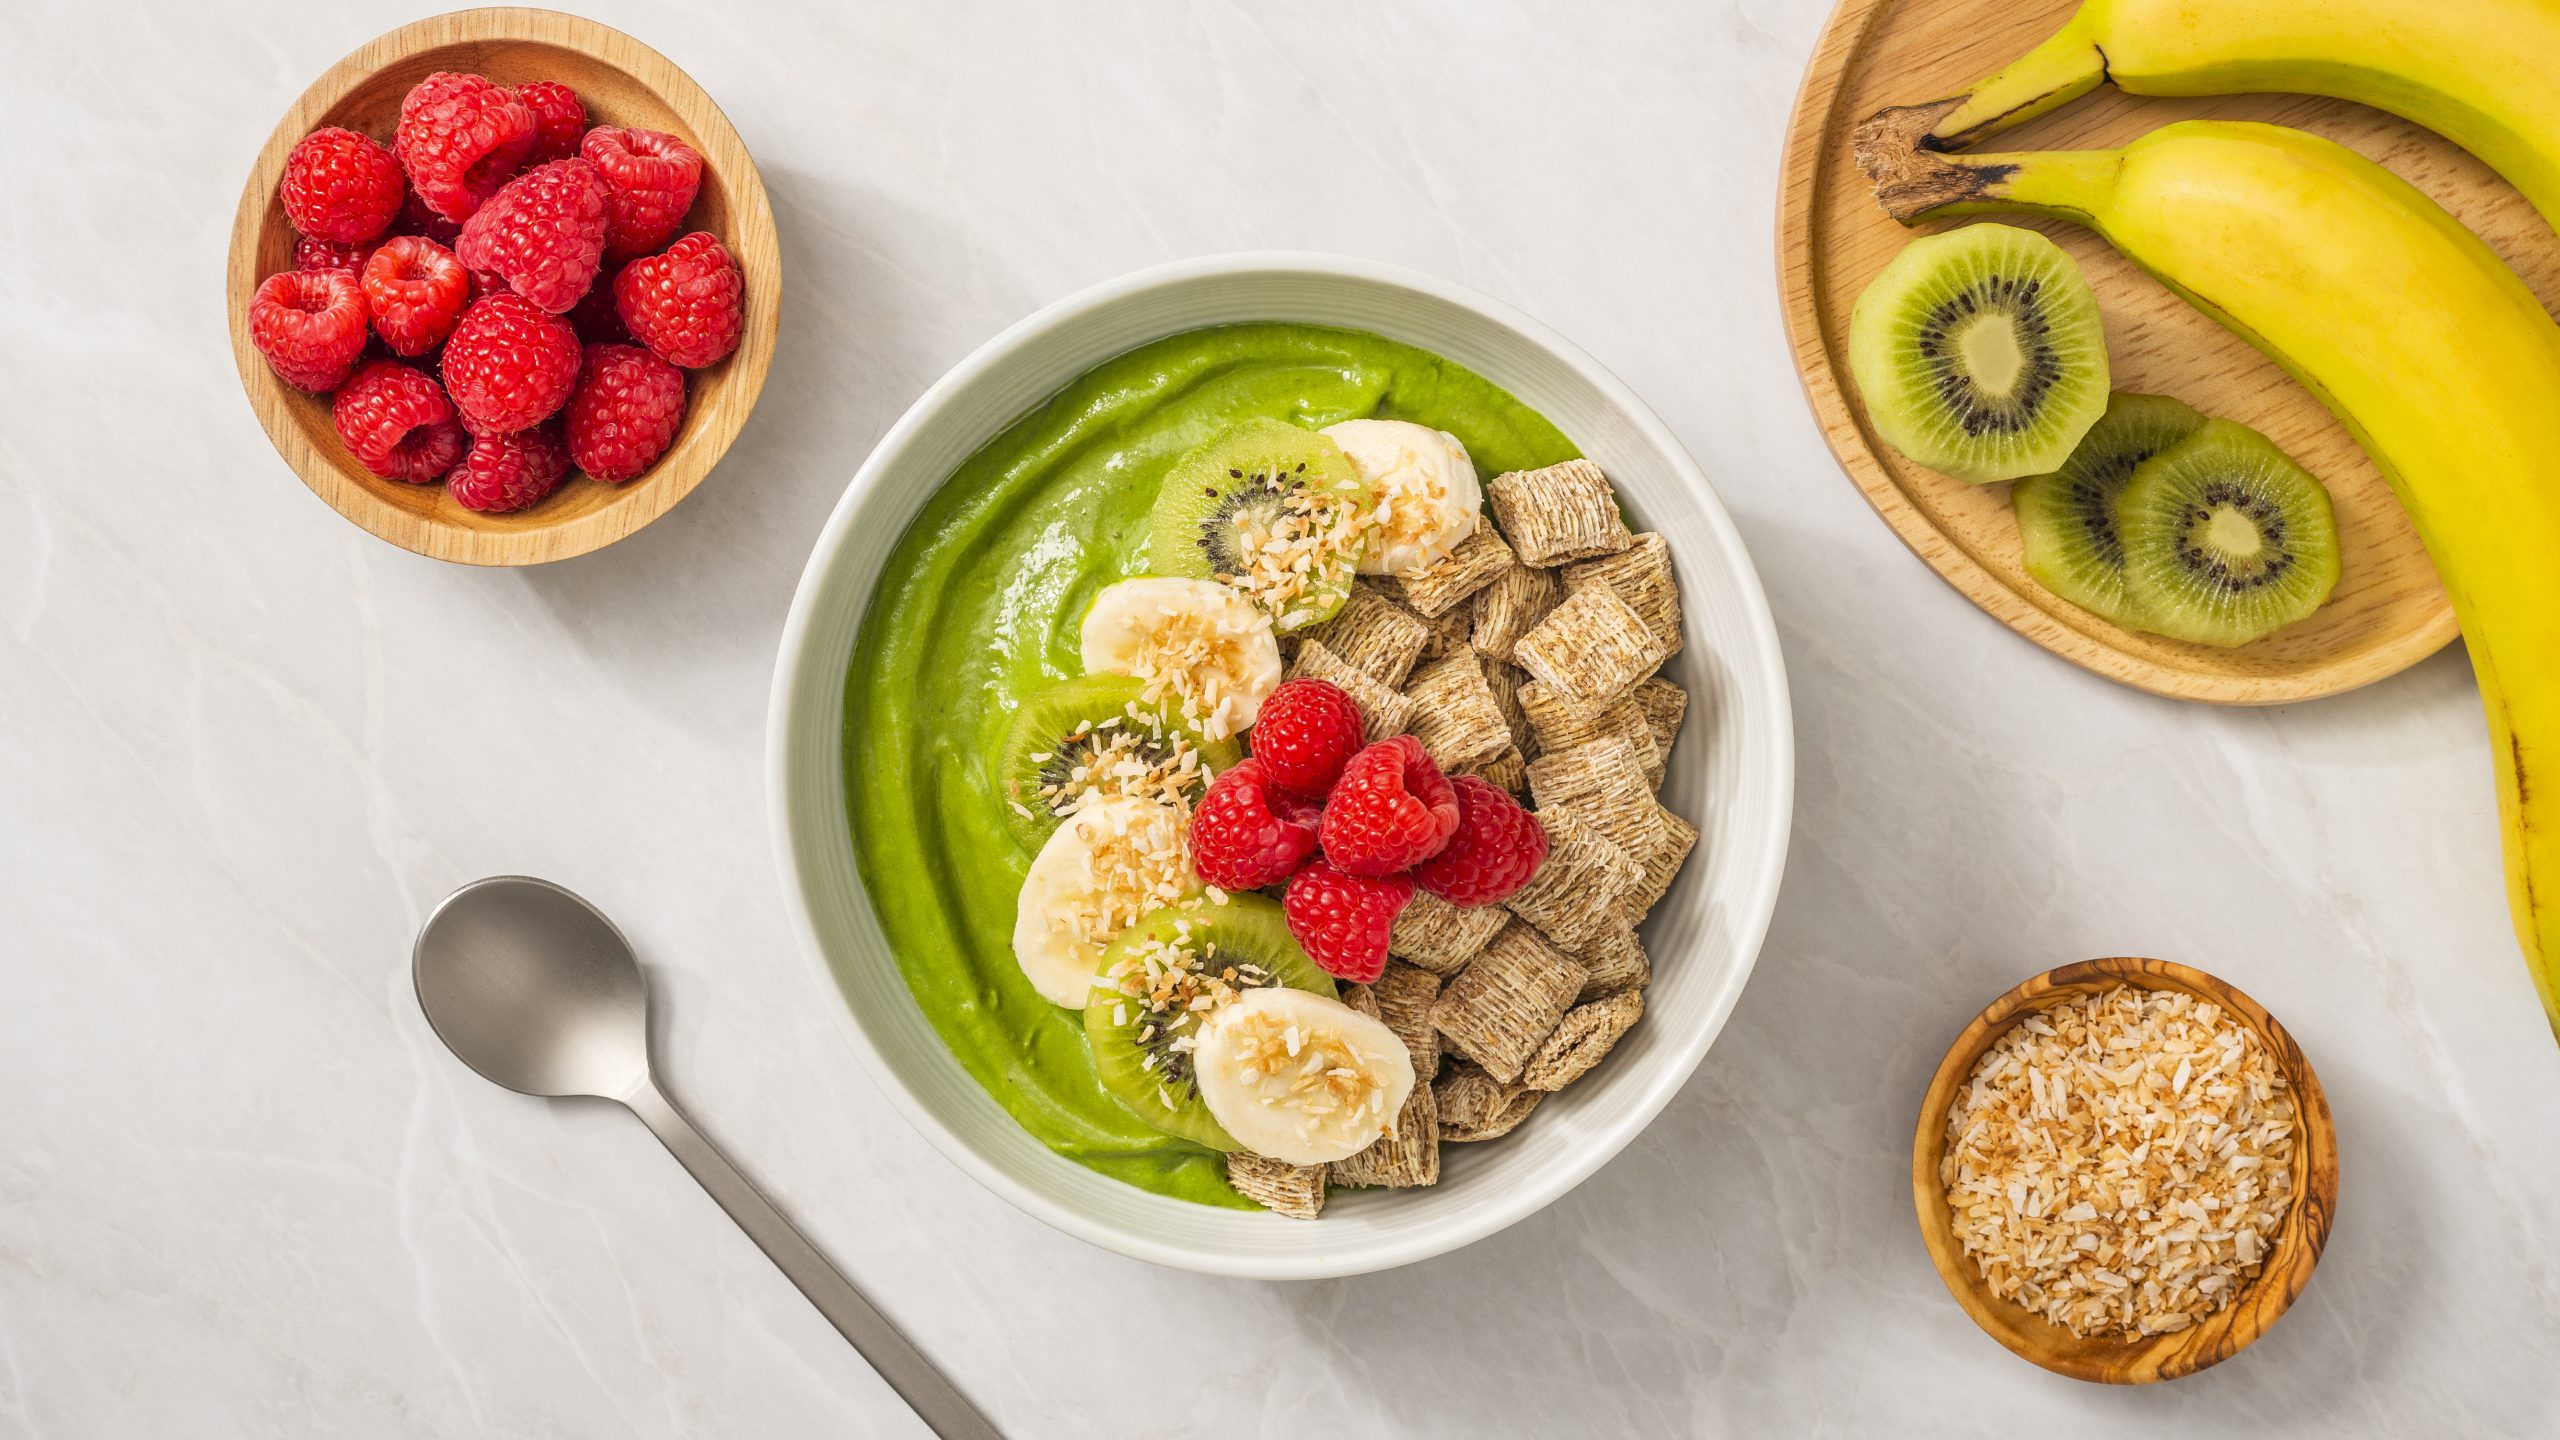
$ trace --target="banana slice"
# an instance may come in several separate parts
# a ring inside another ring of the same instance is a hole
[[[1104,796],[1067,818],[1040,848],[1019,891],[1013,945],[1018,963],[1042,995],[1054,1003],[1081,1009],[1089,999],[1100,956],[1109,943],[1144,914],[1200,893],[1187,844],[1187,815],[1175,806],[1129,796]]]
[[[1088,672],[1126,675],[1141,681],[1149,702],[1177,701],[1188,719],[1213,743],[1250,727],[1264,698],[1281,682],[1282,665],[1272,624],[1260,609],[1234,588],[1209,579],[1146,577],[1118,582],[1101,591],[1081,624],[1082,662]]]
[[[1386,1025],[1332,998],[1291,987],[1253,989],[1213,1011],[1200,1026],[1193,1055],[1195,1086],[1214,1119],[1247,1150],[1296,1166],[1341,1160],[1369,1147],[1393,1124],[1416,1082],[1407,1047]]]
[[[1403,576],[1440,560],[1476,531],[1484,501],[1474,467],[1463,445],[1451,434],[1410,422],[1362,419],[1341,422],[1322,431],[1344,451],[1375,497],[1377,527],[1356,567],[1362,574]]]

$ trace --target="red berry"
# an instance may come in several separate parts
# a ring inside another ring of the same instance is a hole
[[[630,334],[619,313],[613,289],[620,267],[609,264],[598,276],[586,295],[566,314],[583,341],[592,344],[632,344]]]
[[[1351,758],[1326,801],[1319,841],[1333,865],[1351,874],[1374,876],[1403,871],[1439,853],[1458,826],[1460,816],[1453,788],[1413,737],[1404,734],[1373,744]]]
[[[1303,677],[1282,683],[1265,699],[1249,737],[1253,753],[1276,783],[1304,795],[1322,797],[1331,790],[1346,763],[1363,746],[1364,722],[1357,703],[1341,687],[1319,678]]]
[[[1389,937],[1394,921],[1415,893],[1411,878],[1401,875],[1371,877],[1345,873],[1320,858],[1291,878],[1282,903],[1289,930],[1319,967],[1343,981],[1365,984],[1378,980],[1387,963]]]
[[[571,467],[567,446],[558,426],[547,424],[511,434],[477,436],[459,465],[446,477],[448,494],[463,507],[486,513],[500,513],[524,509],[540,501],[557,488]]]
[[[423,236],[396,236],[381,245],[365,265],[360,276],[373,327],[393,351],[404,356],[421,356],[446,340],[470,299],[470,277],[453,253]]]
[[[1418,865],[1412,874],[1419,887],[1454,905],[1470,908],[1504,901],[1526,884],[1546,858],[1550,844],[1540,822],[1508,792],[1477,776],[1459,776],[1451,781],[1461,817],[1456,830],[1440,853]]]
[[[587,121],[584,105],[570,87],[555,81],[533,81],[513,87],[516,97],[532,111],[536,119],[536,139],[525,163],[539,165],[578,154]]]
[[[514,175],[534,145],[538,124],[533,110],[509,90],[477,75],[437,72],[420,81],[403,99],[395,134],[397,154],[419,196],[431,210],[448,221],[463,222]]]
[[[381,242],[375,241],[344,243],[304,236],[297,238],[292,254],[292,269],[300,270],[350,269],[360,271]]]
[[[474,434],[503,434],[531,427],[560,409],[577,385],[581,356],[576,334],[566,321],[542,311],[514,293],[503,291],[481,297],[466,309],[448,337],[441,361],[443,379],[453,401]]]
[[[366,364],[338,393],[333,403],[333,419],[340,437],[360,463],[379,477],[423,484],[437,481],[461,459],[470,441],[443,390],[424,372],[394,361],[378,360]]]
[[[400,167],[389,149],[366,136],[335,126],[316,130],[295,145],[287,158],[278,189],[283,208],[294,229],[304,236],[353,245],[379,237],[389,226],[405,198]]]
[[[518,294],[554,315],[568,311],[589,291],[601,264],[608,198],[601,174],[585,160],[572,158],[537,167],[515,178],[484,203],[464,225],[454,252],[472,272],[496,275]]]
[[[1285,802],[1258,758],[1245,759],[1213,778],[1194,813],[1190,838],[1195,870],[1206,883],[1233,891],[1257,889],[1281,881],[1300,869],[1315,849],[1318,838],[1315,817],[1302,808],[1306,802]]]
[[[459,237],[460,225],[437,214],[429,208],[415,190],[411,189],[393,225],[394,233],[423,236],[449,248]]]
[[[267,278],[254,294],[247,313],[252,342],[280,377],[296,388],[323,394],[342,383],[365,345],[366,319],[364,300],[354,271],[343,269],[283,272]]]
[[[620,259],[655,252],[677,232],[698,191],[703,159],[691,146],[671,135],[648,130],[599,127],[586,133],[578,152],[601,169],[613,195],[612,219],[608,234],[608,253]]]
[[[687,404],[682,373],[644,348],[624,345],[588,345],[574,395],[568,403],[565,427],[570,454],[579,468],[597,480],[616,484],[642,475],[662,456],[679,432]]]
[[[743,277],[735,262],[717,238],[703,231],[682,237],[663,253],[631,261],[614,280],[618,311],[634,337],[674,365],[699,369],[719,361],[735,349],[743,328]]]

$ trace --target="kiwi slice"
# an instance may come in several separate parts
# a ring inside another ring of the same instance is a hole
[[[1211,1115],[1192,1078],[1190,1040],[1206,1010],[1190,1008],[1198,997],[1279,984],[1339,999],[1334,980],[1311,961],[1290,932],[1280,902],[1255,894],[1237,894],[1220,903],[1202,902],[1157,910],[1143,917],[1104,951],[1084,1020],[1098,1078],[1112,1094],[1153,1127],[1220,1151],[1235,1151],[1242,1147]]]
[[[2125,600],[2123,546],[2116,530],[2115,503],[2137,465],[2193,434],[2205,424],[2205,416],[2172,397],[2119,392],[2058,470],[2019,481],[2012,494],[2028,572],[2053,593],[2119,624],[2138,629],[2139,620]]]
[[[2321,483],[2255,430],[2218,418],[2135,468],[2117,503],[2117,528],[2124,548],[2126,595],[2141,616],[2141,628],[2177,639],[2225,647],[2247,644],[2315,612],[2339,579],[2341,548],[2330,498]]]
[[[1197,800],[1209,779],[1243,758],[1237,740],[1208,741],[1173,708],[1146,700],[1140,682],[1120,675],[1094,675],[1062,682],[1032,695],[1018,706],[1003,746],[999,770],[1007,821],[1026,850],[1036,852],[1078,801],[1095,790],[1189,803]]]
[[[1370,491],[1340,447],[1321,434],[1276,419],[1256,418],[1227,431],[1176,461],[1162,483],[1151,513],[1151,565],[1158,574],[1223,580],[1247,594],[1283,634],[1333,616],[1348,596],[1365,543]]]
[[[1988,483],[2056,470],[2104,410],[2110,381],[2098,304],[2077,263],[2043,234],[2006,225],[1977,224],[1910,242],[1869,285],[1853,305],[1849,338],[1850,366],[1877,433],[1916,462],[1963,480]]]

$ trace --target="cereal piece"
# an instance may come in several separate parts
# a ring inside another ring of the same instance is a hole
[[[1599,466],[1583,458],[1538,470],[1498,475],[1487,488],[1495,519],[1525,564],[1548,567],[1626,550],[1633,542],[1611,486]]]
[[[1512,747],[1510,729],[1484,676],[1482,664],[1473,651],[1467,650],[1421,666],[1404,692],[1411,705],[1411,732],[1445,772],[1483,763]]]
[[[1432,635],[1430,626],[1374,586],[1365,582],[1354,585],[1341,609],[1333,617],[1301,632],[1388,688],[1401,688]]]
[[[1579,1005],[1646,986],[1650,979],[1650,960],[1631,924],[1602,929],[1597,938],[1581,948],[1576,957],[1589,969],[1589,978],[1576,1000]]]
[[[1637,686],[1632,697],[1644,712],[1655,739],[1658,752],[1666,761],[1681,729],[1688,702],[1687,693],[1678,686],[1656,675]]]
[[[1419,889],[1391,927],[1389,953],[1443,977],[1453,975],[1483,951],[1510,918],[1500,906],[1461,908]]]
[[[1624,740],[1645,770],[1649,784],[1658,786],[1663,760],[1643,712],[1630,695],[1599,711],[1584,714],[1560,703],[1542,683],[1529,680],[1519,691],[1520,705],[1542,754],[1564,751],[1597,740],[1613,738]]]
[[[1347,1007],[1371,1018],[1383,1021],[1381,1006],[1371,986],[1366,984],[1346,984],[1340,987],[1340,998]]]
[[[1658,806],[1663,837],[1647,850],[1631,854],[1645,874],[1640,884],[1621,897],[1619,913],[1629,924],[1640,923],[1671,887],[1699,838],[1699,831],[1674,812]]]
[[[1420,570],[1398,577],[1404,602],[1425,620],[1440,617],[1518,564],[1510,547],[1492,528],[1479,525],[1476,532],[1440,560]]]
[[[1282,1215],[1302,1219],[1318,1219],[1326,1199],[1327,1165],[1301,1167],[1241,1151],[1226,1155],[1228,1178],[1233,1188],[1264,1207]]]
[[[1680,652],[1683,642],[1679,593],[1667,542],[1661,534],[1650,532],[1636,537],[1630,548],[1616,554],[1571,565],[1564,572],[1564,586],[1571,591],[1593,584],[1606,584],[1634,609],[1646,626],[1663,645],[1666,656]]]
[[[1565,587],[1553,572],[1522,565],[1514,567],[1475,594],[1472,600],[1472,646],[1495,660],[1510,663],[1514,644],[1565,597]]]
[[[1588,970],[1526,926],[1507,926],[1479,957],[1443,988],[1432,1009],[1432,1021],[1457,1050],[1505,1083],[1519,1079],[1522,1070],[1571,1007],[1587,978]]]
[[[1391,961],[1378,980],[1367,988],[1379,1012],[1378,1016],[1406,1045],[1418,1080],[1426,1085],[1439,1072],[1440,1050],[1437,1033],[1430,1020],[1430,1009],[1442,986],[1439,975],[1414,965]]]
[[[1662,844],[1668,826],[1639,759],[1627,739],[1611,738],[1587,742],[1565,750],[1549,750],[1526,768],[1540,815],[1563,810],[1591,824],[1640,865]]]
[[[1514,660],[1545,686],[1562,705],[1592,713],[1607,707],[1653,673],[1665,657],[1663,648],[1635,611],[1609,587],[1594,584],[1573,592],[1515,645]]]
[[[1570,950],[1582,950],[1607,931],[1624,923],[1616,917],[1621,897],[1644,881],[1643,867],[1595,828],[1566,811],[1538,815],[1550,842],[1549,854],[1530,881],[1504,903],[1508,909],[1556,943]]]
[[[1389,1132],[1363,1151],[1332,1164],[1331,1177],[1341,1184],[1401,1188],[1435,1185],[1439,1177],[1438,1149],[1439,1129],[1434,1087],[1419,1077]]]
[[[1502,711],[1511,733],[1513,743],[1526,760],[1536,751],[1537,743],[1520,698],[1521,690],[1531,681],[1516,666],[1488,659],[1482,667],[1488,687]]]
[[[1466,772],[1480,777],[1512,794],[1516,798],[1526,800],[1528,794],[1526,762],[1516,746],[1504,750],[1502,754]]]
[[[1590,1071],[1641,1017],[1644,1004],[1641,990],[1628,990],[1612,997],[1576,1007],[1567,1014],[1523,1070],[1519,1083],[1536,1090],[1554,1093]]]
[[[1287,672],[1288,679],[1310,676],[1331,682],[1345,690],[1360,708],[1365,722],[1365,740],[1372,743],[1404,732],[1410,720],[1411,701],[1352,664],[1315,639],[1303,641]]]
[[[1548,1093],[1498,1081],[1477,1066],[1455,1061],[1434,1088],[1442,1142],[1459,1143],[1497,1139],[1515,1129]]]

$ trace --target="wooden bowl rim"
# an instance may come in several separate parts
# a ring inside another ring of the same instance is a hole
[[[637,532],[683,500],[721,460],[757,404],[776,342],[781,291],[780,254],[770,202],[754,159],[721,108],[684,70],[645,42],[585,17],[540,8],[494,7],[447,12],[397,27],[355,48],[316,79],[282,115],[247,176],[232,230],[225,296],[232,347],[246,398],[276,450],[311,491],[345,518],[384,541],[432,558],[480,566],[530,566],[587,554]],[[731,200],[733,231],[720,239],[739,258],[747,283],[746,329],[727,366],[720,408],[649,474],[597,509],[545,523],[536,507],[524,523],[501,531],[467,528],[388,504],[310,444],[285,414],[283,387],[249,339],[245,309],[260,282],[254,242],[291,148],[352,92],[388,65],[425,50],[488,42],[530,43],[568,49],[630,77],[680,116],[701,143],[709,169],[715,149],[735,154],[716,171]]]
[[[2164,698],[2224,705],[2274,705],[2329,697],[2388,678],[2423,660],[2457,637],[2460,627],[2448,605],[2427,625],[2286,676],[2250,676],[2186,669],[2114,645],[2066,625],[2022,595],[1924,514],[1877,457],[1861,411],[1844,391],[1824,340],[1819,289],[1808,280],[1800,292],[1790,273],[1791,257],[1811,257],[1823,177],[1847,156],[1831,140],[1835,116],[1848,97],[1847,77],[1887,8],[1904,0],[1841,0],[1824,23],[1789,117],[1783,150],[1775,250],[1783,317],[1801,386],[1828,448],[1871,505],[1912,553],[1953,588],[1999,622],[2046,650],[2094,674]],[[1845,431],[1831,417],[1849,417]]]
[[[1993,1001],[1958,1034],[1933,1076],[1918,1115],[1912,1157],[1912,1188],[1921,1236],[1944,1285],[1979,1328],[2016,1355],[2070,1378],[2099,1383],[2140,1384],[2181,1378],[2229,1359],[2273,1326],[2308,1284],[2334,1221],[2337,1181],[2334,1122],[2316,1072],[2287,1029],[2245,992],[2210,974],[2179,963],[2140,957],[2107,957],[2067,964],[2032,976]],[[1945,1147],[1945,1117],[1957,1091],[1993,1042],[2023,1016],[2075,996],[2102,992],[2119,984],[2186,991],[2239,1015],[2272,1049],[2296,1096],[2302,1142],[2295,1153],[2296,1195],[2259,1275],[2226,1306],[2185,1331],[2113,1343],[2104,1362],[2057,1349],[2055,1344],[2092,1345],[2022,1307],[1989,1296],[1955,1238],[1938,1166]],[[2260,1297],[2260,1288],[2279,1276],[2283,1282],[2270,1301]]]

